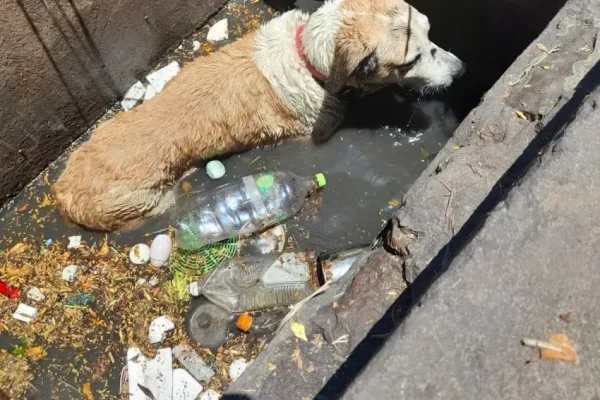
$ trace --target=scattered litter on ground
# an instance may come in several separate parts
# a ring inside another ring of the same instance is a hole
[[[306,342],[308,342],[305,331],[305,328],[303,324],[297,322],[291,321],[290,326],[291,324],[291,329],[295,336],[300,339]]]
[[[0,294],[1,294],[11,299],[17,299],[20,295],[20,289],[11,287],[4,282],[0,280]]]
[[[164,88],[168,81],[169,81],[179,73],[180,67],[177,61],[173,61],[166,66],[147,75],[146,79],[153,88],[156,93],[160,93]]]
[[[201,384],[194,379],[186,370],[180,368],[173,370],[173,400],[195,400],[201,392],[203,388]]]
[[[210,179],[215,180],[221,179],[221,178],[225,176],[226,172],[226,171],[225,167],[223,163],[217,160],[213,160],[209,162],[208,162],[206,166],[206,172]]]
[[[560,314],[559,317],[562,321],[566,323],[570,323],[572,319],[572,314],[571,312],[567,312],[567,313]]]
[[[250,364],[252,362],[248,362],[243,358],[238,358],[234,362],[233,361],[229,367],[229,373],[230,379],[234,382],[239,378]]]
[[[249,332],[250,329],[252,325],[253,319],[253,317],[246,313],[242,313],[238,318],[236,325],[239,330],[243,332]]]
[[[138,80],[134,85],[132,85],[125,95],[122,101],[121,100],[121,105],[126,112],[134,108],[137,104],[144,96],[146,89],[143,84]]]
[[[210,29],[207,35],[207,41],[212,42],[217,42],[225,40],[229,38],[228,29],[228,19],[224,18],[213,25]]]
[[[157,93],[153,86],[149,85],[148,84],[143,100],[145,102],[151,100]]]
[[[134,264],[139,265],[143,265],[147,263],[150,259],[151,255],[150,254],[150,247],[145,244],[141,243],[135,245],[130,249],[129,256],[130,261]]]
[[[150,249],[150,256],[151,264],[156,267],[161,267],[167,263],[170,257],[173,247],[171,238],[165,234],[159,234],[152,242]]]
[[[161,316],[152,321],[149,328],[149,343],[154,344],[161,343],[166,337],[167,333],[175,328],[174,324],[169,317],[165,316]]]
[[[145,400],[149,399],[164,400],[172,399],[173,390],[172,354],[170,348],[159,349],[154,358],[149,359],[144,356],[139,348],[130,348],[127,353],[127,363],[128,385],[129,400]]]
[[[524,346],[540,349],[540,358],[543,360],[558,360],[570,362],[577,364],[579,363],[578,357],[576,351],[565,334],[552,334],[547,342],[539,340],[526,338],[522,340]]]
[[[211,389],[208,389],[208,390],[202,393],[199,399],[200,400],[219,400],[220,396],[218,393]]]
[[[155,275],[154,275],[149,279],[148,283],[151,287],[155,287],[159,282],[159,278]]]
[[[69,239],[69,243],[68,244],[67,249],[76,249],[80,247],[81,245],[81,236],[72,236],[67,239]]]
[[[216,374],[210,367],[209,368],[193,347],[188,344],[181,344],[174,347],[172,351],[174,356],[179,362],[194,378],[200,382],[208,381]]]
[[[20,303],[16,310],[13,314],[13,318],[23,322],[29,323],[33,320],[37,313],[37,309],[22,303]]]
[[[79,267],[76,265],[71,264],[64,268],[61,275],[63,280],[68,282],[71,283],[75,282],[77,275]]]
[[[45,298],[44,294],[42,293],[40,289],[36,287],[31,287],[27,293],[27,298],[28,298],[34,301],[39,302],[43,301]]]
[[[196,40],[194,40],[193,43],[193,51],[195,52],[199,50],[201,46],[200,42]]]

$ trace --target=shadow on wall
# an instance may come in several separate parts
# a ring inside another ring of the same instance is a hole
[[[207,0],[192,2],[185,0],[154,2],[131,0],[107,0],[101,1],[75,0],[0,0],[0,205],[17,192],[51,162],[57,158],[68,145],[100,117],[138,78],[148,71],[169,47],[200,26],[223,6],[228,0]]]
[[[496,81],[529,44],[537,37],[567,1],[564,0],[409,0],[408,2],[429,17],[431,25],[430,38],[439,46],[452,52],[464,61],[468,67],[466,76],[446,96],[457,114],[464,116],[477,105],[483,95]]]

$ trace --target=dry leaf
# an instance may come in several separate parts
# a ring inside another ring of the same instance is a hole
[[[44,194],[44,196],[43,200],[39,203],[39,207],[42,208],[48,207],[48,206],[52,205],[52,201],[48,194]]]
[[[570,323],[571,321],[571,312],[567,312],[567,313],[560,314],[559,317],[563,322]]]
[[[296,348],[294,351],[291,356],[291,359],[295,361],[297,365],[297,368],[301,370],[303,369],[303,361],[302,357],[300,353],[300,349],[301,348],[297,347]]]
[[[276,365],[272,363],[268,363],[268,370],[270,371],[274,371],[277,367]]]
[[[311,362],[307,367],[305,370],[309,373],[313,373],[315,370],[314,364]]]
[[[9,250],[9,254],[19,254],[24,252],[28,247],[28,245],[22,242],[20,242],[15,245]]]
[[[29,208],[29,204],[26,204],[21,207],[17,209],[17,212],[24,212]]]
[[[535,45],[539,48],[538,49],[545,53],[548,53],[548,49],[547,48],[544,44],[539,43]]]
[[[335,309],[339,307],[339,303],[336,301],[334,301],[332,305],[332,308]]]
[[[388,202],[388,205],[393,208],[398,207],[400,203],[400,201],[398,200],[392,200]]]
[[[305,331],[305,328],[303,324],[297,322],[291,321],[291,329],[295,336],[300,339],[306,342],[308,342]]]
[[[94,400],[93,394],[92,393],[91,386],[90,382],[86,382],[82,387],[81,391],[84,396],[86,399],[87,400]]]
[[[541,359],[546,360],[560,360],[570,362],[577,364],[579,362],[575,348],[571,344],[568,338],[565,334],[552,334],[549,338],[548,343],[556,346],[562,350],[561,352],[549,349],[540,349]]]
[[[37,346],[39,347],[34,347],[28,348],[26,351],[26,357],[34,361],[37,361],[45,357],[47,353],[46,352],[41,346]]]
[[[106,235],[105,238],[101,247],[97,254],[102,257],[104,257],[110,254],[110,249],[108,243],[108,238]]]
[[[521,119],[523,120],[527,120],[527,118],[525,114],[521,111],[516,111],[516,115]]]
[[[182,183],[182,188],[183,192],[187,193],[188,192],[192,190],[192,185],[188,182],[187,181]]]

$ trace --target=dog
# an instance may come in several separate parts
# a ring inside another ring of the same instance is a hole
[[[464,72],[465,66],[456,56],[438,47],[428,39],[429,23],[427,17],[402,0],[329,0],[310,16],[299,10],[289,11],[263,25],[254,32],[212,54],[189,63],[154,99],[99,125],[89,140],[71,154],[65,169],[52,188],[58,207],[65,219],[93,230],[112,231],[160,213],[171,203],[171,187],[199,161],[297,137],[326,137],[334,131],[343,117],[345,91],[354,88],[370,91],[396,84],[413,88],[446,87]]]

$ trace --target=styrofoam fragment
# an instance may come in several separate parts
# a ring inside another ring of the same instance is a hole
[[[139,101],[143,98],[146,91],[146,89],[143,84],[138,80],[134,85],[132,85],[125,95],[121,103],[122,106],[125,111],[128,111],[135,107]]]
[[[154,89],[157,93],[161,92],[169,80],[175,77],[178,73],[180,69],[178,62],[174,61],[162,68],[147,75],[146,79]]]

